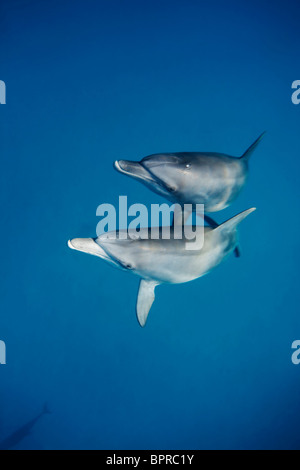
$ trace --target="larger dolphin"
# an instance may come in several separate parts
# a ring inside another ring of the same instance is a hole
[[[139,162],[120,160],[115,162],[114,166],[117,171],[139,180],[153,191],[164,196],[171,201],[181,204],[204,204],[205,212],[215,212],[226,208],[237,198],[247,179],[249,165],[249,158],[264,135],[264,132],[249,148],[241,157],[233,157],[222,153],[202,152],[189,152],[154,154],[144,158]]]
[[[237,225],[256,208],[252,208],[237,215],[215,228],[209,227],[204,227],[204,244],[200,250],[186,250],[186,238],[178,239],[172,238],[174,227],[170,228],[171,233],[171,239],[148,239],[148,228],[141,229],[139,238],[135,239],[128,237],[126,239],[120,238],[114,233],[106,233],[95,239],[91,238],[78,238],[69,240],[68,246],[73,249],[97,256],[107,261],[120,269],[131,271],[142,278],[140,284],[136,307],[138,320],[141,326],[145,325],[149,311],[155,298],[154,290],[157,285],[164,283],[174,284],[188,282],[198,278],[209,272],[226,258],[235,248],[238,242]]]

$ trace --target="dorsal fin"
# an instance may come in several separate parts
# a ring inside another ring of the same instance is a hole
[[[266,132],[263,132],[255,141],[246,151],[240,158],[248,161],[250,157],[264,136]]]
[[[251,208],[249,209],[244,211],[233,217],[217,227],[215,230],[224,230],[233,231],[241,221],[245,219],[248,215],[256,210],[256,208]]]

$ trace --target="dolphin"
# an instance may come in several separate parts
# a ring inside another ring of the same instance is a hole
[[[43,409],[37,416],[21,427],[1,442],[0,443],[0,450],[8,450],[17,445],[26,437],[31,433],[32,429],[37,422],[42,416],[46,414],[50,414],[47,404],[45,404]]]
[[[69,248],[96,256],[121,269],[132,272],[141,278],[136,306],[137,317],[141,327],[145,325],[149,312],[155,298],[155,289],[157,285],[165,283],[175,284],[188,282],[196,279],[206,274],[223,261],[235,248],[238,242],[237,225],[246,217],[256,209],[250,208],[225,222],[215,228],[209,227],[204,227],[204,241],[202,249],[186,250],[186,238],[174,239],[174,226],[170,227],[170,239],[162,239],[161,234],[162,229],[160,226],[160,238],[151,240],[150,228],[141,228],[138,236],[130,238],[131,231],[107,232],[96,238],[76,238],[68,241]],[[124,238],[124,232],[128,233],[128,237]],[[121,237],[118,235],[123,232]]]
[[[247,179],[249,166],[249,159],[264,135],[264,131],[241,157],[233,157],[222,153],[202,152],[163,153],[146,156],[140,162],[120,160],[114,162],[115,169],[122,173],[140,181],[153,191],[165,197],[169,200],[181,204],[204,204],[205,212],[215,212],[225,209],[237,198]],[[218,225],[207,216],[206,221],[213,226]]]

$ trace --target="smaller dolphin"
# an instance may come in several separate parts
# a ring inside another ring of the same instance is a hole
[[[205,212],[216,212],[226,208],[237,198],[247,179],[250,157],[265,133],[263,133],[249,148],[243,155],[239,158],[220,153],[204,152],[188,152],[155,154],[145,157],[139,162],[120,160],[114,163],[115,170],[140,181],[153,191],[164,196],[169,200],[181,204],[204,204]],[[208,224],[216,225],[212,219],[207,218]]]
[[[141,277],[136,307],[138,321],[141,326],[145,325],[149,311],[153,303],[155,296],[154,291],[156,286],[163,283],[169,283],[173,284],[189,282],[206,274],[223,261],[235,248],[238,242],[237,225],[246,217],[256,209],[252,208],[237,215],[215,228],[209,227],[204,227],[204,243],[201,249],[195,250],[186,250],[186,238],[174,239],[174,226],[170,228],[171,239],[151,239],[150,229],[144,227],[140,231],[138,239],[119,237],[119,233],[109,232],[103,234],[97,238],[77,238],[68,241],[68,246],[72,249],[97,256],[117,267],[124,270],[131,271]]]
[[[38,415],[23,426],[21,427],[1,442],[0,443],[0,450],[8,450],[17,445],[26,437],[31,433],[32,429],[37,422],[42,416],[46,414],[50,414],[50,412],[47,406],[47,404],[45,404],[43,409]]]

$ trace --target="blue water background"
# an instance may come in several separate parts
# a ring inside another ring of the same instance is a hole
[[[7,365],[0,365],[0,441],[38,414],[46,401],[52,412],[37,423],[31,435],[18,444],[19,449],[206,449],[299,448],[300,368],[291,363],[291,342],[300,338],[299,239],[300,106],[291,103],[291,82],[300,78],[299,55],[299,1],[279,1],[116,1],[31,1],[1,0],[0,15],[1,66],[0,79],[7,83],[7,104],[0,107],[1,202],[0,307],[0,338],[7,343]],[[96,236],[96,207],[103,202],[117,204],[119,195],[127,195],[129,203],[165,202],[142,185],[116,172],[111,164],[118,158],[138,159],[152,153],[168,151],[217,151],[240,156],[264,129],[268,132],[250,161],[250,180],[235,204],[214,216],[220,222],[252,206],[258,210],[240,225],[241,259],[231,258],[206,277],[187,284],[160,287],[146,327],[142,330],[134,317],[138,277],[116,270],[99,259],[67,249],[68,238]]]

